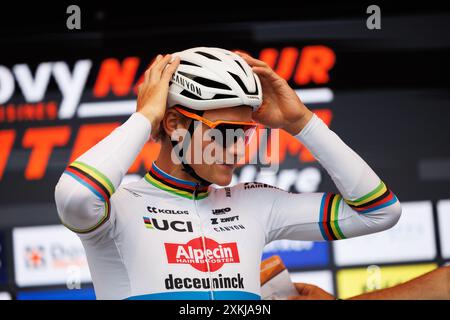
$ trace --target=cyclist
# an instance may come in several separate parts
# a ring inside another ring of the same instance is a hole
[[[243,53],[235,53],[223,49],[200,47],[165,56],[159,55],[145,74],[145,80],[139,88],[136,111],[126,122],[68,166],[55,188],[55,198],[60,219],[66,227],[78,234],[85,249],[97,299],[260,299],[259,270],[263,246],[276,239],[330,241],[378,232],[394,226],[401,214],[400,202],[368,165],[314,114],[300,100],[288,84],[263,62]],[[225,186],[230,183],[236,160],[242,156],[236,145],[249,137],[257,123],[272,128],[282,128],[304,144],[331,176],[340,193],[290,193],[263,183],[243,183],[232,187],[216,188],[210,184]],[[122,179],[150,136],[161,138],[161,152],[144,177],[136,182],[120,185]],[[233,161],[218,160],[211,164],[188,162],[187,158],[197,146],[203,151],[212,145],[232,156]],[[231,129],[245,133],[229,143],[223,139],[210,140],[194,139],[197,131],[214,128],[221,132]],[[183,129],[194,137],[180,153],[181,162],[171,156],[175,148],[173,134]]]

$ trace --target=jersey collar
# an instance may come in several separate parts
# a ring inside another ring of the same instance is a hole
[[[206,198],[209,194],[209,190],[208,186],[204,186],[194,182],[181,179],[172,176],[166,173],[156,166],[157,165],[153,162],[151,167],[144,177],[147,182],[158,188],[176,195],[190,199],[194,199],[198,200]]]

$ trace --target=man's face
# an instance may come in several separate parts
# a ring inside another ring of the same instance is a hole
[[[191,166],[199,176],[215,184],[222,186],[228,185],[231,181],[233,172],[239,160],[244,154],[245,149],[243,139],[233,139],[229,134],[234,132],[234,130],[227,130],[227,136],[212,142],[213,138],[209,139],[214,134],[220,134],[219,130],[211,131],[207,131],[211,129],[206,124],[200,123],[195,129],[188,152],[191,156],[191,159],[195,159],[194,151],[201,150],[202,156],[201,164],[191,160]],[[237,106],[228,108],[209,110],[203,113],[202,117],[211,121],[222,120],[238,122],[252,122],[251,113],[252,115],[252,108],[248,106]]]

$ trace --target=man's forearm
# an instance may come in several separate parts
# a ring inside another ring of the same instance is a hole
[[[397,198],[364,160],[346,144],[342,141],[338,135],[328,128],[321,119],[314,115],[308,123],[296,137],[309,150],[331,177],[341,196],[336,197],[330,193],[325,193],[319,206],[320,214],[317,219],[321,226],[324,221],[334,223],[334,227],[320,229],[325,240],[334,240],[359,236],[382,231],[390,228],[398,222],[401,214],[401,207]],[[322,208],[336,208],[328,211]],[[332,210],[336,213],[331,214]],[[335,234],[332,229],[336,230]]]
[[[362,158],[340,139],[338,135],[327,127],[321,119],[314,115],[308,123],[296,137],[307,148],[328,173],[343,197],[348,200],[354,200],[366,195],[374,190],[380,184],[380,179],[377,175]]]
[[[351,298],[348,300],[439,300],[443,299],[447,300],[450,299],[450,266],[439,268],[426,274],[399,285],[389,288],[379,290],[363,294]]]

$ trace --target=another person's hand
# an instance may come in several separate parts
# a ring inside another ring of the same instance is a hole
[[[172,76],[178,66],[180,61],[177,56],[171,63],[172,57],[169,53],[163,57],[162,55],[158,55],[153,63],[146,71],[143,83],[139,85],[138,89],[137,106],[136,111],[142,113],[150,122],[152,126],[152,136],[155,136],[159,129],[159,126],[165,114],[169,85]]]
[[[289,300],[336,300],[336,298],[335,297],[324,290],[314,285],[307,284],[301,283],[294,283],[295,286],[299,294],[298,296],[293,296],[289,297]]]
[[[262,124],[271,128],[281,128],[293,135],[298,134],[312,117],[312,113],[301,101],[293,89],[288,85],[287,81],[282,78],[264,62],[254,58],[245,53],[235,52],[239,55],[252,67],[252,70],[260,77],[263,93],[263,102],[261,106],[252,116],[254,120]]]

